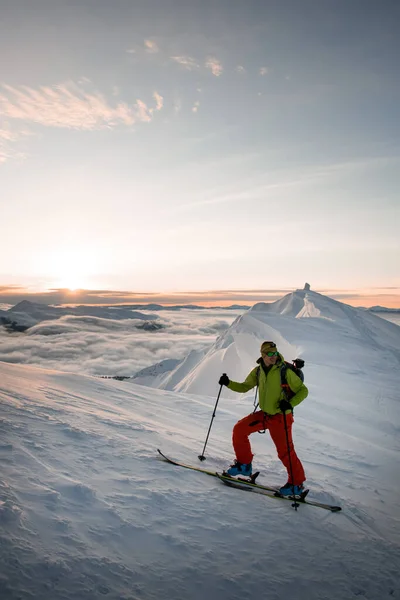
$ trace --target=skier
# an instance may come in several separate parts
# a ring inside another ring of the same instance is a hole
[[[252,476],[252,462],[253,456],[249,439],[249,435],[255,432],[268,430],[277,450],[278,456],[288,472],[288,482],[279,489],[280,494],[285,496],[300,495],[304,490],[303,484],[306,478],[303,467],[295,451],[292,438],[293,408],[305,399],[308,394],[308,390],[301,379],[290,369],[286,369],[286,381],[293,394],[289,402],[285,397],[285,393],[281,386],[281,367],[284,363],[283,357],[278,351],[275,342],[266,341],[261,344],[261,357],[256,361],[260,366],[253,369],[242,383],[231,381],[225,373],[219,378],[219,385],[225,385],[232,391],[244,393],[258,385],[259,391],[259,410],[239,420],[233,428],[232,441],[236,459],[226,473],[231,476],[243,475],[248,477]]]

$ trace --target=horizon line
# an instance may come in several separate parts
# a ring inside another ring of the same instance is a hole
[[[158,304],[163,306],[194,305],[205,307],[218,306],[225,307],[233,305],[242,305],[276,301],[288,294],[305,288],[254,289],[238,290],[227,289],[223,290],[149,292],[142,292],[115,290],[92,290],[86,289],[72,290],[64,288],[52,289],[45,291],[31,291],[21,286],[13,285],[4,286],[0,287],[0,303],[15,305],[24,300],[46,304],[67,305],[76,304],[97,305],[149,304]],[[386,308],[400,308],[400,287],[387,287],[353,289],[311,288],[311,291],[317,292],[352,306],[360,306],[360,301],[365,308],[379,305]]]

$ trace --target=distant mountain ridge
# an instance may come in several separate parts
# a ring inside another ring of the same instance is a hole
[[[210,307],[206,307],[194,305],[182,305],[164,306],[157,304],[133,304],[109,306],[77,305],[79,306],[56,306],[39,303],[28,300],[24,300],[7,310],[0,310],[0,323],[6,326],[14,324],[15,330],[23,331],[43,321],[56,319],[66,316],[89,316],[114,320],[137,319],[148,322],[159,320],[158,316],[154,314],[144,314],[139,310],[146,310],[151,312],[172,311],[178,311],[183,309],[200,310],[210,310]],[[227,307],[212,307],[213,309],[236,310],[247,310],[250,306],[238,305],[232,305]],[[160,329],[164,326],[154,323],[143,324],[142,328],[150,331]]]
[[[400,308],[390,308],[379,306],[374,306],[366,309],[367,310],[373,312],[383,312],[396,313],[400,313]]]
[[[158,315],[146,314],[128,309],[109,307],[84,305],[69,307],[60,307],[37,303],[32,302],[28,300],[24,300],[6,311],[0,311],[0,316],[14,321],[19,325],[26,325],[30,327],[42,321],[57,319],[66,316],[88,316],[114,320],[135,319],[146,321],[154,321],[158,319]]]

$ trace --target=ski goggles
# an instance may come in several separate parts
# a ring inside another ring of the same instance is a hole
[[[261,354],[264,356],[272,357],[274,356],[278,356],[278,352],[277,351],[273,352],[269,351],[271,352],[265,352]]]

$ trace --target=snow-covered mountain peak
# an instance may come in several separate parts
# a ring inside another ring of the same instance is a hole
[[[291,293],[274,303],[259,303],[238,317],[231,325],[215,342],[204,355],[189,354],[170,374],[150,384],[165,389],[198,394],[214,395],[219,377],[224,371],[235,381],[242,381],[253,367],[260,354],[260,345],[265,340],[273,340],[286,360],[292,360],[298,357],[304,358],[308,364],[336,364],[338,360],[331,348],[339,346],[351,369],[356,364],[376,364],[377,369],[383,359],[397,368],[400,361],[400,330],[398,326],[361,309],[355,308],[306,288]],[[235,394],[227,389],[226,396]]]
[[[335,321],[343,319],[349,319],[354,311],[359,310],[337,301],[333,299],[313,291],[308,291],[304,293],[303,300],[303,306],[296,316],[296,318],[321,318]]]
[[[303,288],[287,294],[282,298],[277,301],[270,303],[266,303],[262,302],[254,305],[250,310],[252,312],[265,312],[277,315],[281,315],[299,318],[309,317],[331,319],[329,320],[348,319],[352,311],[357,310],[334,299],[314,291],[308,288]]]
[[[261,302],[256,304],[249,310],[256,312],[268,312],[276,314],[286,315],[295,317],[302,309],[304,305],[304,299],[307,292],[303,290],[297,290],[286,295],[277,301],[270,303]]]

